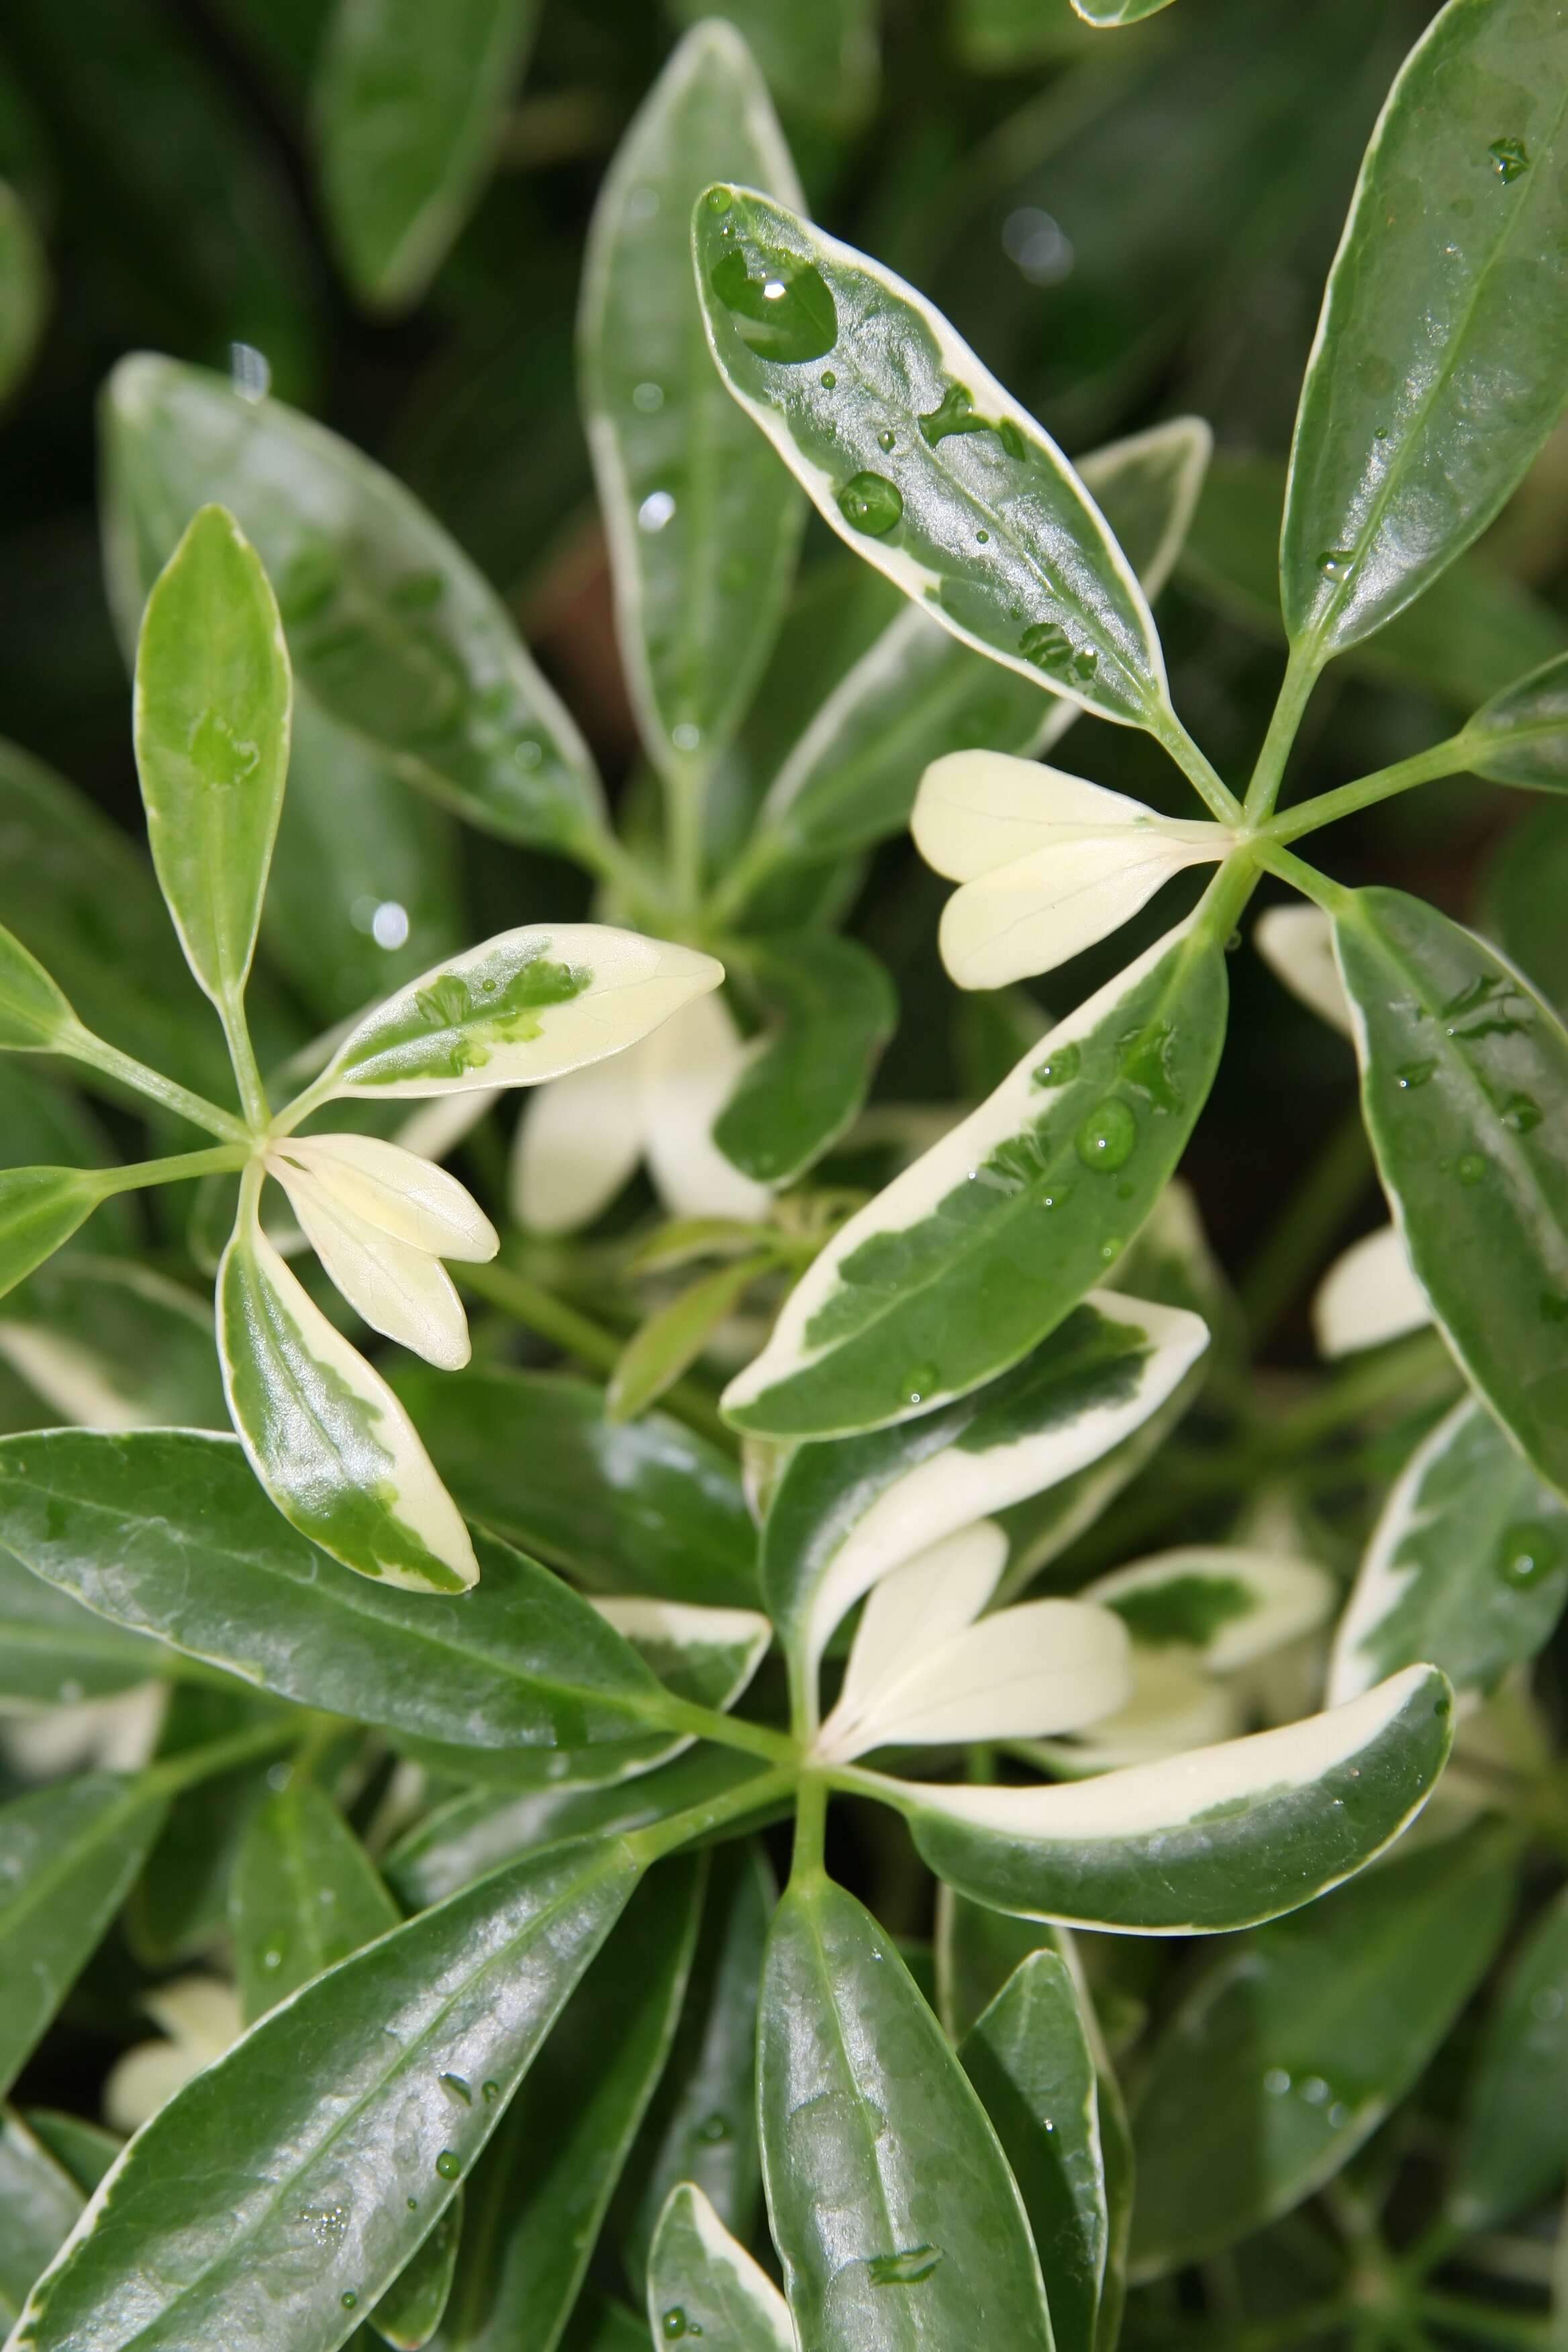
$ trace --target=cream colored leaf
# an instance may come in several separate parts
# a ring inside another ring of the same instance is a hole
[[[1431,1311],[1398,1229],[1391,1223],[1357,1241],[1334,1262],[1320,1286],[1310,1307],[1313,1330],[1320,1352],[1329,1360],[1378,1344],[1431,1322]]]
[[[275,1147],[268,1159],[271,1171],[288,1189],[290,1167],[303,1170],[337,1209],[415,1248],[441,1258],[480,1263],[496,1255],[500,1244],[494,1226],[459,1181],[405,1146],[367,1136],[342,1134],[291,1139]]]
[[[1330,1025],[1351,1036],[1352,1033],[1351,1009],[1333,953],[1331,923],[1329,916],[1316,906],[1290,905],[1267,908],[1255,924],[1252,936],[1255,948],[1282,984]]]
[[[525,1106],[514,1137],[510,1189],[512,1213],[524,1230],[548,1234],[569,1233],[592,1223],[622,1190],[642,1158],[644,1139],[642,1062],[647,1044],[556,1078],[540,1088]]]

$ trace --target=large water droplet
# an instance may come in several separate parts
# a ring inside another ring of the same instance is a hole
[[[1074,648],[1066,629],[1057,623],[1042,622],[1032,625],[1024,631],[1019,640],[1019,650],[1032,665],[1048,673],[1066,674],[1075,667]]]
[[[464,2105],[472,2105],[472,2090],[466,2079],[455,2074],[444,2073],[440,2077],[443,2086]]]
[[[776,363],[797,364],[826,356],[838,341],[837,310],[830,289],[814,264],[792,264],[780,257],[767,266],[763,277],[751,276],[745,253],[738,248],[724,254],[712,269],[710,281],[715,296],[732,315],[740,337],[758,357]]]
[[[1128,1105],[1111,1097],[1100,1104],[1082,1122],[1075,1138],[1075,1149],[1083,1164],[1101,1172],[1114,1171],[1125,1163],[1137,1139],[1137,1121]]]
[[[1354,551],[1336,549],[1321,551],[1317,558],[1317,568],[1330,580],[1337,582],[1347,580],[1354,569]]]
[[[1046,1059],[1036,1066],[1031,1074],[1031,1083],[1037,1087],[1050,1088],[1068,1083],[1078,1076],[1081,1064],[1081,1049],[1076,1043],[1069,1042],[1050,1051]]]
[[[1515,1523],[1505,1531],[1500,1542],[1497,1564],[1501,1581],[1513,1588],[1529,1589],[1543,1580],[1558,1564],[1561,1547],[1552,1530],[1539,1521],[1528,1520]]]
[[[460,2177],[462,2168],[460,2159],[455,2152],[444,2149],[437,2156],[435,2168],[439,2177],[447,2181],[455,2180]]]
[[[915,2247],[870,2257],[868,2263],[870,2283],[875,2287],[917,2284],[931,2274],[942,2259],[941,2252],[927,2243]]]
[[[1528,1133],[1541,1124],[1543,1115],[1539,1103],[1527,1093],[1516,1093],[1508,1099],[1501,1111],[1502,1123],[1514,1132]]]
[[[1499,177],[1506,184],[1510,184],[1530,168],[1531,159],[1524,142],[1514,137],[1500,137],[1489,146],[1488,152]]]
[[[903,514],[903,499],[895,483],[872,471],[860,471],[854,476],[836,493],[838,508],[850,527],[872,536],[884,536],[897,525]]]

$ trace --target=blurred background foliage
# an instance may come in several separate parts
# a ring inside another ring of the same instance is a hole
[[[818,219],[914,279],[1072,453],[1187,410],[1212,421],[1218,451],[1192,540],[1160,612],[1178,708],[1221,770],[1237,782],[1261,735],[1280,666],[1272,569],[1285,450],[1324,277],[1368,131],[1397,63],[1431,10],[1414,0],[1187,0],[1120,33],[1094,32],[1058,0],[743,0],[712,12],[680,0],[21,0],[0,16],[0,367],[11,383],[0,430],[0,733],[62,771],[119,823],[138,831],[126,671],[101,586],[94,413],[104,374],[125,351],[151,347],[272,388],[388,465],[437,513],[504,596],[621,793],[641,791],[574,384],[574,321],[587,219],[613,148],[684,25],[703,12],[731,16],[767,72]],[[283,1035],[304,1035],[459,939],[584,903],[582,876],[384,797],[374,841],[280,844],[289,919],[269,933]],[[1414,751],[1567,638],[1568,443],[1560,436],[1482,547],[1319,693],[1298,759],[1300,781],[1326,786]],[[1222,1257],[1245,1267],[1283,1196],[1352,1105],[1351,1054],[1246,955],[1237,960],[1232,1049],[1192,1170]],[[1330,854],[1347,878],[1397,879],[1471,920],[1482,913],[1560,998],[1568,972],[1543,875],[1568,873],[1568,812],[1542,806],[1502,840],[1502,793],[1463,778],[1341,827]],[[879,1090],[904,1101],[974,1094],[1016,1055],[1006,1007],[952,995],[933,953],[941,885],[900,841],[879,855],[853,923],[893,971],[905,1013]],[[798,601],[764,692],[777,704],[848,659],[886,604],[883,588],[813,523]],[[1146,737],[1087,720],[1072,743],[1075,769],[1172,807],[1185,790]],[[1139,926],[1043,985],[1043,1002],[1064,1010],[1171,919],[1163,899]],[[1346,1143],[1322,1178],[1341,1190],[1346,1236],[1375,1213],[1365,1155]],[[409,908],[413,935],[383,966],[369,916],[385,899]],[[0,822],[1,898],[27,885]],[[1287,1358],[1307,1349],[1300,1297],[1281,1331]]]

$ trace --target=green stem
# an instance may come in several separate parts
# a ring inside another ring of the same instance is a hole
[[[1214,816],[1222,824],[1234,824],[1243,816],[1243,807],[1183,725],[1173,714],[1169,723],[1157,730],[1158,739],[1187,777]]]
[[[825,1871],[825,1841],[827,1790],[827,1781],[816,1773],[804,1774],[798,1787],[791,1875],[792,1881],[822,1876]]]
[[[1552,2343],[1552,2324],[1547,2318],[1505,2310],[1449,2294],[1426,2292],[1417,2296],[1415,2307],[1419,2315],[1447,2328],[1500,2346],[1546,2347]]]
[[[696,765],[682,762],[665,771],[663,779],[671,883],[676,908],[691,917],[700,908],[703,876],[703,821],[709,770],[707,764]]]
[[[1461,772],[1468,762],[1468,740],[1462,732],[1412,756],[1269,818],[1260,829],[1263,837],[1282,845],[1420,784]]]
[[[240,1170],[250,1155],[247,1145],[227,1144],[102,1171],[105,1197],[121,1192]]]
[[[71,1056],[154,1101],[199,1128],[231,1141],[250,1142],[250,1131],[240,1118],[154,1071],[82,1027],[61,1039],[61,1049]]]
[[[1272,815],[1290,751],[1321,664],[1316,655],[1299,645],[1291,647],[1279,693],[1246,797],[1245,814],[1255,825]]]
[[[629,912],[640,923],[658,927],[672,918],[675,909],[663,878],[644,867],[607,826],[584,834],[572,845],[572,855],[605,883],[620,892]]]
[[[297,1713],[155,1762],[139,1777],[138,1792],[173,1798],[205,1781],[297,1745],[312,1735],[313,1720],[303,1731]]]
[[[788,1735],[718,1710],[668,1696],[649,1709],[658,1727],[749,1754],[792,1772],[798,1769],[799,1756],[795,1741]]]
[[[708,914],[717,929],[737,920],[761,885],[789,859],[776,834],[758,829],[753,833],[710,897]]]
[[[626,1843],[645,1868],[731,1822],[773,1806],[795,1788],[795,1773],[781,1769],[743,1782],[705,1802],[626,1835]]]
[[[1254,835],[1251,849],[1262,867],[1287,881],[1324,911],[1335,916],[1349,908],[1353,895],[1316,868],[1265,836]]]
[[[1240,1284],[1239,1303],[1255,1340],[1265,1338],[1309,1275],[1318,1270],[1325,1253],[1366,1188],[1371,1175],[1370,1151],[1359,1108],[1347,1116],[1315,1159]]]
[[[270,1126],[271,1111],[247,1023],[241,994],[226,995],[217,1005],[245,1116],[252,1133],[265,1135]]]
[[[1229,939],[1261,877],[1251,844],[1242,844],[1219,866],[1207,887],[1199,908],[1199,926],[1210,939],[1222,945]]]
[[[612,1374],[624,1351],[624,1341],[514,1269],[493,1262],[487,1264],[464,1263],[450,1269],[460,1286],[499,1308],[515,1321],[597,1370]],[[734,1450],[735,1438],[708,1395],[689,1381],[680,1381],[665,1391],[660,1402],[694,1429]]]

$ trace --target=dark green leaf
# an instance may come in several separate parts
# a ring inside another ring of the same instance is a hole
[[[0,2090],[9,2086],[103,1935],[134,1878],[163,1822],[164,1803],[116,1776],[93,1772],[15,1800],[0,1809],[0,1976],[9,1990],[0,2018]]]
[[[377,2336],[399,2352],[418,2352],[434,2338],[448,2302],[459,2251],[464,2215],[464,2194],[460,2190],[403,2272],[382,2296],[370,2323]]]
[[[1561,1893],[1538,1919],[1513,1961],[1488,2022],[1468,2088],[1450,2199],[1452,2217],[1465,2232],[1496,2227],[1535,2207],[1561,2188],[1568,2157],[1568,1898]]]
[[[1480,940],[1419,899],[1388,889],[1367,889],[1335,899],[1336,953],[1355,1013],[1363,1110],[1380,1172],[1434,1314],[1471,1381],[1541,1475],[1561,1492],[1568,1487],[1568,1033],[1512,970]]]
[[[267,1791],[268,1763],[260,1759],[202,1779],[175,1796],[127,1906],[126,1927],[133,1949],[145,1965],[159,1970],[211,1952],[227,1932],[230,1874],[247,1826]],[[178,1686],[168,1695],[154,1755],[160,1762],[190,1754],[217,1740],[279,1721],[286,1713],[275,1702],[230,1682],[227,1687]]]
[[[584,405],[613,560],[622,654],[647,750],[671,776],[703,779],[740,723],[777,629],[794,570],[805,506],[790,478],[728,397],[710,361],[691,274],[689,224],[693,204],[710,181],[731,177],[801,203],[792,162],[746,45],[711,16],[682,41],[632,124],[603,184],[589,235],[580,323]]]
[[[85,2197],[89,2196],[116,2159],[123,2144],[117,2134],[82,2118],[56,2109],[27,2109],[22,2117],[27,2127]]]
[[[748,1066],[712,1129],[714,1141],[744,1173],[773,1186],[792,1184],[844,1131],[860,1109],[882,1050],[896,1027],[899,1006],[889,979],[878,961],[856,940],[805,932],[773,936],[745,947],[742,958],[770,1024],[767,1043]]]
[[[1488,701],[1468,722],[1461,733],[1465,748],[1464,764],[1481,776],[1499,782],[1553,791],[1568,790],[1568,655],[1559,655]]]
[[[47,1418],[102,1428],[165,1425],[222,1429],[228,1422],[213,1342],[211,1304],[144,1265],[79,1246],[53,1259],[6,1297],[0,1317],[0,1352],[51,1408]],[[86,1232],[89,1243],[102,1219],[102,1212]]]
[[[316,108],[323,201],[341,259],[357,293],[375,309],[405,309],[423,292],[479,196],[493,163],[538,17],[538,0],[447,0],[437,9],[415,0],[337,0],[321,65]]]
[[[789,1297],[765,1349],[725,1394],[728,1417],[746,1431],[784,1437],[837,1435],[904,1419],[1005,1370],[1059,1324],[1139,1229],[1169,1179],[1205,1098],[1223,1043],[1227,990],[1222,950],[1200,915],[1168,934],[1058,1025],[984,1103],[843,1227]]]
[[[13,187],[0,181],[0,400],[6,398],[28,369],[42,328],[49,299],[48,275],[42,247],[24,203]]]
[[[0,1550],[0,1702],[27,1706],[72,1705],[130,1689],[138,1683],[181,1669],[185,1663],[160,1644],[109,1622],[33,1574],[10,1554]]]
[[[1568,142],[1568,33],[1554,0],[1448,0],[1411,55],[1394,87],[1369,148],[1331,276],[1298,416],[1280,559],[1281,599],[1291,639],[1315,665],[1372,632],[1420,592],[1495,516],[1557,421],[1563,404],[1562,252],[1568,222],[1563,168]]]
[[[625,1843],[594,1842],[524,1861],[390,1935],[303,1990],[165,2105],[126,2152],[91,2228],[37,2288],[19,2341],[35,2352],[125,2352],[150,2330],[236,2352],[331,2352],[406,2265],[472,2167],[578,1980],[617,1918],[637,1879],[637,1865]]]
[[[1039,2270],[1018,2192],[983,2107],[889,1938],[852,1896],[823,1879],[796,1880],[781,1903],[769,1940],[759,2029],[759,2105],[770,2213],[797,2335],[816,2352],[859,2352],[874,2342],[945,2352],[956,2345],[987,2340],[1014,2352],[1042,2352],[1053,2342]]]
[[[724,2352],[795,2352],[796,2339],[784,2301],[765,2273],[726,2229],[700,2187],[685,2180],[672,2189],[659,2217],[648,2267],[647,2306],[649,2326],[656,2346],[683,2336],[705,2336]]]
[[[229,1893],[229,1923],[241,2000],[247,2022],[253,2022],[289,1994],[399,1922],[399,1914],[360,1843],[329,1799],[310,1782],[296,1776],[289,1787],[268,1797],[251,1815],[235,1861]]]
[[[467,1513],[524,1549],[536,1552],[594,1591],[723,1605],[755,1605],[755,1535],[733,1467],[716,1446],[673,1420],[654,1412],[625,1425],[606,1419],[603,1389],[568,1377],[479,1365],[453,1375],[413,1366],[398,1369],[395,1386],[411,1412],[441,1475]]]
[[[9,2328],[21,2310],[35,2279],[53,2258],[76,2221],[85,2201],[82,2191],[16,2115],[0,2110],[0,2325]]]
[[[111,379],[103,411],[110,588],[123,634],[132,635],[149,587],[195,508],[213,499],[229,508],[258,552],[279,595],[299,693],[373,749],[395,774],[503,837],[570,850],[599,824],[600,797],[591,761],[574,724],[524,649],[500,601],[435,520],[393,478],[347,443],[279,403],[247,401],[219,377],[144,354],[122,362]]]
[[[552,2352],[574,2306],[605,2209],[669,2049],[691,1959],[704,1873],[699,1859],[684,1856],[651,1874],[570,2003],[503,2123],[468,2191],[468,2245],[437,2344],[439,2352]]]
[[[1131,2247],[1134,2270],[1148,2275],[1209,2252],[1289,2210],[1339,2169],[1415,2080],[1486,1969],[1506,1924],[1515,1875],[1507,1841],[1486,1828],[1390,1863],[1293,1916],[1219,1951],[1173,2016],[1152,2055],[1133,2118],[1139,2187]]]

